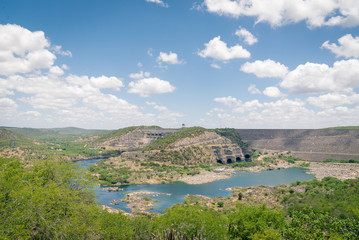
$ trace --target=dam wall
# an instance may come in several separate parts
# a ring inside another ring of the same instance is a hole
[[[291,151],[291,155],[310,161],[321,161],[329,158],[350,160],[348,159],[354,159],[359,160],[359,130],[337,129],[236,129],[235,131],[239,134],[241,138],[249,147],[263,152],[268,151]]]

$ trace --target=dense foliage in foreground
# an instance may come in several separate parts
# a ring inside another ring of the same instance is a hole
[[[96,202],[94,194],[89,190],[92,184],[79,166],[64,162],[46,161],[40,161],[34,162],[30,165],[25,165],[15,159],[0,158],[0,239],[359,239],[359,179],[342,181],[328,177],[322,181],[315,180],[298,184],[298,187],[305,186],[305,192],[292,192],[290,197],[283,201],[284,210],[270,209],[263,205],[259,206],[241,204],[239,199],[232,207],[217,211],[211,208],[198,205],[184,204],[173,206],[162,215],[146,215],[126,216],[122,214],[111,214],[101,209]]]

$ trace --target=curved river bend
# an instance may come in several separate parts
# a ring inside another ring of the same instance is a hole
[[[109,205],[114,208],[119,208],[127,212],[131,212],[126,206],[127,203],[119,201],[119,205],[110,205],[110,202],[115,199],[120,200],[124,197],[127,192],[140,191],[148,191],[160,193],[167,193],[171,195],[161,195],[156,197],[148,196],[154,200],[156,200],[154,209],[148,211],[161,213],[166,209],[176,203],[182,202],[186,194],[197,195],[202,195],[210,197],[216,197],[221,196],[225,197],[231,195],[231,192],[225,190],[226,188],[239,186],[240,187],[247,187],[255,185],[276,186],[276,185],[287,184],[298,180],[303,181],[314,179],[314,175],[307,174],[303,168],[290,168],[286,169],[274,170],[268,171],[264,171],[257,173],[238,171],[232,178],[196,185],[192,185],[181,182],[177,182],[166,184],[149,184],[137,185],[121,186],[124,191],[114,192],[103,191],[101,187],[95,187],[94,190],[98,201],[103,205]],[[80,163],[82,167],[87,167],[103,159],[89,159],[75,162]]]

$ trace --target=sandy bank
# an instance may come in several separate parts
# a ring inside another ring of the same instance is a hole
[[[210,172],[204,170],[200,172],[201,173],[193,176],[188,175],[184,176],[178,178],[178,181],[180,181],[184,182],[188,184],[201,184],[215,181],[229,178],[235,173],[235,169],[223,167],[219,167],[214,169],[215,170]]]

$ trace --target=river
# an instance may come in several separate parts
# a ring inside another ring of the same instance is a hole
[[[307,174],[303,168],[288,168],[286,169],[264,171],[257,173],[238,171],[232,178],[196,185],[192,185],[181,182],[177,182],[166,184],[148,184],[136,185],[122,186],[123,191],[115,192],[109,192],[104,190],[98,186],[94,188],[97,199],[102,205],[109,205],[112,200],[121,200],[127,192],[140,191],[147,191],[171,194],[169,195],[161,195],[156,197],[150,196],[153,200],[156,200],[154,209],[148,211],[161,213],[166,209],[176,203],[183,202],[185,195],[189,194],[194,195],[202,195],[210,197],[216,197],[221,196],[225,197],[231,195],[231,192],[224,189],[237,186],[242,187],[247,187],[255,185],[275,186],[282,184],[287,184],[298,180],[303,181],[314,179],[314,175]],[[87,167],[103,159],[91,159],[89,160],[76,161],[76,163],[80,163],[82,167]],[[119,201],[119,205],[111,205],[111,207],[121,209],[127,212],[131,212],[126,206],[127,203]]]

